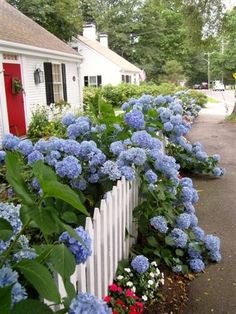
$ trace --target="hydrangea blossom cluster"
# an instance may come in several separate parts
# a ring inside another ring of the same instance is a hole
[[[95,297],[95,296],[91,294],[86,292],[87,293],[81,293],[74,298],[71,303],[69,309],[69,314],[84,314],[89,313],[106,314],[110,314],[113,312],[112,311],[104,301]]]
[[[3,266],[0,270],[0,286],[1,288],[9,286],[12,286],[11,295],[11,304],[12,308],[18,302],[27,298],[27,294],[25,289],[18,281],[18,274],[17,272],[12,270],[11,268],[7,266]]]
[[[220,247],[220,239],[216,236],[210,235],[206,235],[205,239],[204,240],[205,246],[209,253],[210,258],[212,261],[219,262],[221,260]]]
[[[133,259],[131,263],[132,268],[137,271],[137,272],[141,274],[145,272],[146,272],[149,267],[149,265],[150,265],[148,260],[145,256],[141,255],[139,255],[134,258]]]
[[[161,233],[166,233],[168,230],[167,222],[164,216],[156,216],[150,219],[150,225],[160,232]]]
[[[82,239],[83,243],[80,242],[76,239],[70,236],[68,232],[64,232],[60,235],[59,240],[65,243],[65,244],[73,254],[75,257],[77,265],[78,264],[85,263],[85,262],[90,255],[91,257],[92,251],[92,241],[90,237],[87,232],[86,232],[82,226],[75,228],[76,232],[81,239]]]

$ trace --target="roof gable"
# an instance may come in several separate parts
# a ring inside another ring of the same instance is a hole
[[[92,40],[82,36],[78,36],[78,40],[89,47],[90,48],[94,50],[98,53],[102,55],[109,60],[120,67],[123,70],[133,72],[141,72],[142,70],[125,59],[110,49],[102,45],[99,41],[95,40]]]
[[[57,51],[73,55],[74,56],[80,56],[77,52],[61,40],[54,35],[26,16],[9,4],[4,0],[0,0],[0,40],[21,44],[27,45],[35,47]]]

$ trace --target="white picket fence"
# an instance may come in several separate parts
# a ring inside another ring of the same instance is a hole
[[[129,182],[122,178],[122,180],[118,181],[116,186],[113,187],[112,191],[108,192],[106,198],[102,200],[100,208],[95,208],[93,219],[87,216],[85,228],[93,240],[93,251],[92,255],[85,264],[78,265],[75,272],[71,277],[71,281],[78,291],[83,292],[89,292],[100,298],[106,295],[108,291],[108,287],[113,281],[119,261],[128,257],[130,249],[136,240],[137,232],[136,224],[133,218],[133,210],[138,204],[138,179]],[[57,279],[57,283],[62,297],[66,296],[66,292],[60,275]]]

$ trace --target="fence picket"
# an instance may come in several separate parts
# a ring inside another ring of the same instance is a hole
[[[87,217],[86,220],[85,229],[92,239],[93,252],[85,264],[77,265],[75,272],[71,277],[71,282],[75,287],[77,291],[93,293],[100,298],[106,295],[108,291],[108,285],[112,283],[119,261],[128,257],[130,248],[133,244],[137,235],[137,225],[133,218],[133,210],[138,204],[138,180],[136,179],[131,182],[126,181],[124,177],[118,181],[116,186],[113,187],[112,191],[107,193],[106,200],[101,200],[100,208],[95,208],[93,218]],[[66,293],[62,279],[59,275],[56,279],[61,295],[66,297]],[[128,235],[125,234],[128,230]]]

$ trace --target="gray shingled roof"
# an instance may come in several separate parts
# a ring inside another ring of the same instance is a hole
[[[9,4],[4,0],[0,0],[0,40],[2,40],[21,44],[52,50],[79,56],[77,52],[61,40],[49,32],[32,20],[26,16]]]
[[[95,40],[92,40],[82,36],[78,36],[78,40],[105,57],[117,65],[123,70],[133,72],[141,72],[142,70],[125,59],[110,49],[102,45],[99,41]]]

